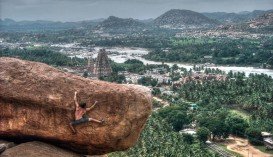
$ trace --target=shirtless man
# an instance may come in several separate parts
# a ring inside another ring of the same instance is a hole
[[[91,107],[87,108],[87,106],[85,102],[80,102],[82,103],[78,104],[77,97],[77,92],[75,92],[74,96],[74,100],[76,108],[75,115],[75,121],[70,122],[70,126],[74,134],[75,132],[76,134],[76,131],[74,127],[76,125],[78,125],[84,123],[94,121],[92,122],[102,123],[105,121],[103,120],[95,120],[97,119],[89,118],[86,113],[88,111],[89,111],[94,108],[97,103],[97,100]]]

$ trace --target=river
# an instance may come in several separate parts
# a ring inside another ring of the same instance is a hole
[[[118,63],[122,63],[129,59],[137,59],[141,61],[145,64],[162,64],[162,62],[159,62],[147,60],[140,56],[150,53],[148,49],[140,48],[117,47],[109,47],[111,48],[105,48],[109,53],[110,51],[109,58]],[[217,68],[228,73],[229,71],[238,72],[244,72],[246,75],[247,77],[250,73],[257,74],[261,74],[263,73],[273,77],[273,70],[271,69],[266,69],[251,67],[228,66],[227,66],[211,66],[208,68]],[[191,68],[193,68],[193,64],[174,63],[170,62],[164,62],[164,64],[171,66],[175,64],[176,64],[180,67],[183,67],[189,70]],[[97,56],[97,53],[101,47],[94,47],[96,53],[94,53],[92,54],[94,58]],[[116,51],[116,55],[115,53]]]

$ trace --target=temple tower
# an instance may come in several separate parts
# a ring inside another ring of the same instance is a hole
[[[98,78],[101,77],[107,76],[111,75],[112,71],[110,64],[110,61],[107,55],[107,51],[106,53],[105,49],[100,49],[99,53],[98,54],[94,68],[94,73]]]

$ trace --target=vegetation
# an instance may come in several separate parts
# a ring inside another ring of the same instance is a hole
[[[205,143],[208,139],[210,135],[210,130],[208,128],[204,127],[200,127],[197,131],[197,138],[198,138],[200,142]]]
[[[153,77],[144,77],[146,76],[143,77],[138,80],[138,84],[140,84],[145,86],[149,86],[152,85],[150,86],[155,87],[157,85],[158,81],[157,80],[152,78]]]
[[[193,81],[184,84],[178,88],[174,88],[179,94],[178,101],[176,98],[175,102],[179,102],[181,100],[196,102],[198,106],[197,111],[190,111],[186,108],[180,108],[180,112],[186,112],[192,116],[189,123],[193,123],[195,119],[199,127],[204,127],[208,129],[213,138],[224,139],[231,134],[248,138],[251,143],[255,145],[262,144],[263,140],[261,136],[261,131],[273,132],[273,122],[272,118],[273,108],[273,79],[265,74],[255,75],[251,74],[249,77],[245,77],[243,73],[229,73],[228,75],[228,79],[224,81],[204,81],[200,83]],[[168,112],[171,113],[174,107],[170,107],[163,110],[172,110]],[[180,103],[176,103],[176,105],[186,106]]]
[[[250,143],[254,145],[262,145],[263,143],[263,139],[261,134],[261,130],[258,128],[249,128],[246,130],[246,134],[248,138]]]
[[[125,76],[121,74],[113,73],[109,76],[105,77],[98,78],[101,80],[107,81],[110,82],[115,82],[120,84],[125,82],[126,80]]]
[[[238,136],[244,136],[244,134],[246,130],[248,127],[248,122],[240,116],[236,114],[230,114],[226,117],[225,122],[228,127],[229,125],[229,130],[231,134]]]
[[[122,152],[118,152],[109,154],[109,157],[129,157],[133,156],[146,157],[162,156],[169,157],[178,157],[176,156],[183,157],[191,156],[200,157],[212,157],[217,155],[213,154],[200,145],[197,141],[193,142],[192,139],[187,136],[184,136],[178,133],[173,131],[169,124],[155,114],[153,114],[149,119],[144,130],[142,131],[141,136],[136,145],[132,148],[127,151]]]
[[[111,67],[113,72],[111,76],[99,79],[111,82],[123,83],[126,81],[124,75],[121,73],[124,72],[134,73],[142,75],[148,70],[151,70],[155,68],[164,68],[169,70],[169,67],[166,65],[144,65],[143,62],[140,61],[135,59],[129,59],[123,63],[119,63],[111,62]],[[158,82],[159,81],[150,77],[143,77],[137,81],[139,82],[137,83],[147,86],[156,86]],[[156,88],[154,92],[160,93],[161,92],[157,90]]]
[[[145,72],[146,68],[147,67],[143,64],[144,63],[140,61],[135,59],[131,59],[133,60],[128,60],[123,63],[119,63],[111,62],[111,66],[114,73],[117,73],[123,71],[127,71],[133,73],[143,74]]]
[[[272,54],[272,39],[268,38],[263,41],[243,39],[237,39],[239,40],[231,39],[222,39],[224,40],[216,39],[207,39],[185,38],[179,39],[172,39],[170,49],[167,51],[160,49],[156,49],[151,52],[144,58],[157,61],[181,62],[194,63],[200,63],[211,62],[217,64],[224,64],[247,65],[254,65],[265,66],[267,65],[273,67],[273,57],[271,60]]]
[[[222,138],[226,138],[229,136],[230,130],[229,132],[229,127],[225,122],[226,117],[227,113],[227,111],[223,109],[217,109],[219,110],[208,112],[200,112],[200,113],[197,117],[197,119],[199,126],[204,127],[206,127],[211,132],[213,139],[217,138],[221,139]]]
[[[156,96],[161,94],[161,93],[160,89],[156,88],[153,88],[152,93],[152,94]]]
[[[183,127],[185,125],[189,124],[191,121],[191,115],[187,115],[186,109],[185,107],[187,106],[179,106],[173,105],[175,106],[168,107],[161,109],[158,113],[158,115],[167,121],[172,127],[175,131],[180,131]]]
[[[160,102],[154,99],[153,98],[152,105],[153,103],[153,108],[158,108],[163,107],[163,104]]]
[[[264,130],[273,131],[272,122],[273,96],[273,79],[268,76],[263,74],[259,75],[255,75],[251,74],[248,78],[245,78],[243,73],[231,74],[235,79],[229,79],[226,81],[205,81],[201,84],[199,83],[191,82],[184,84],[181,88],[177,89],[177,91],[181,97],[187,100],[194,102],[199,102],[200,106],[209,111],[217,111],[217,109],[226,108],[239,108],[251,115],[251,124],[254,120],[258,123],[264,123],[258,125]]]
[[[159,110],[157,114],[167,122],[168,122],[174,131],[178,131],[196,122],[198,130],[197,137],[201,143],[205,141],[210,137],[213,139],[226,139],[230,134],[237,136],[248,138],[251,143],[255,145],[260,145],[264,143],[261,135],[261,131],[273,132],[273,122],[272,118],[273,108],[273,94],[273,79],[265,74],[255,75],[252,74],[246,78],[244,73],[234,73],[230,72],[227,76],[228,76],[227,80],[215,81],[202,80],[203,83],[192,81],[182,84],[182,87],[173,88],[180,96],[171,96],[165,97],[161,94],[161,98],[171,102],[171,106]],[[190,102],[196,102],[198,107],[194,110],[190,109]],[[213,71],[221,74],[221,71]]]
[[[74,57],[75,58],[71,58],[63,54],[52,51],[45,47],[40,47],[39,48],[35,48],[15,49],[0,49],[0,57],[14,57],[21,58],[21,59],[33,61],[45,63],[50,65],[59,66],[82,66],[87,64],[87,60]]]

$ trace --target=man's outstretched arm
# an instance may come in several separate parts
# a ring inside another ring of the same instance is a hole
[[[79,106],[79,105],[77,101],[77,92],[76,90],[74,96],[74,100],[76,108],[76,110]]]
[[[94,108],[98,101],[94,101],[96,102],[90,107],[85,109],[87,110],[85,111],[89,111]]]

